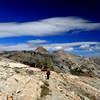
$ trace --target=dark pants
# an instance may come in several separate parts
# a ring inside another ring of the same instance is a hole
[[[47,74],[47,78],[48,80],[50,75],[48,74]]]

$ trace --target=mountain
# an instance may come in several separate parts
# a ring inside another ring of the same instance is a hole
[[[41,47],[38,47],[35,51],[36,53],[47,54],[48,54],[48,52],[45,48]]]
[[[90,58],[89,59],[94,63],[100,65],[100,57],[92,57]]]
[[[75,57],[79,57],[78,56],[73,54],[68,54],[67,52],[67,54],[62,50],[56,50],[58,51],[54,51],[53,54],[65,59],[68,59],[66,58],[70,59]]]
[[[45,48],[41,47],[39,47],[34,51],[12,51],[0,53],[1,56],[16,61],[30,66],[33,67],[41,68],[49,66],[51,70],[52,70],[59,73],[61,72],[62,73],[68,73],[76,75],[84,76],[95,77],[100,77],[100,60],[99,56],[98,58],[95,57],[87,58],[72,54],[65,53],[63,50],[53,51],[55,52],[49,53]]]
[[[45,79],[45,72],[42,72],[40,69],[31,67],[27,65],[22,64],[12,60],[10,60],[6,58],[1,57],[0,60],[0,100],[99,100],[100,98],[100,79],[91,77],[80,76],[76,76],[66,73],[57,73],[53,71],[51,71],[50,79],[48,80]]]

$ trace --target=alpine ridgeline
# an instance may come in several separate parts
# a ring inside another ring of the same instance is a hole
[[[100,58],[98,57],[86,58],[71,54],[66,54],[63,50],[55,51],[51,53],[50,53],[45,49],[42,47],[40,47],[34,51],[18,51],[2,52],[0,55],[0,100],[100,100]],[[51,72],[50,79],[46,80],[45,76],[45,72],[41,71],[41,68],[45,66],[49,66],[52,70]]]

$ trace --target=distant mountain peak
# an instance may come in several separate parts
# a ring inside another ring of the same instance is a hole
[[[52,52],[62,58],[69,58],[67,59],[73,58],[78,56],[73,54],[67,53],[63,50],[59,50]]]
[[[38,47],[35,51],[37,53],[44,53],[42,54],[47,53],[49,52],[43,47],[42,46]]]
[[[65,54],[64,50],[58,50],[54,51],[54,53],[59,54]]]

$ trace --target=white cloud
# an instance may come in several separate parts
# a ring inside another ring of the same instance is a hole
[[[95,45],[100,44],[100,42],[74,42],[70,43],[56,43],[44,45],[47,46],[52,47],[52,48],[56,46],[62,46],[64,49],[68,47],[78,46],[85,45]]]
[[[56,50],[60,50],[64,48],[61,46],[56,46],[52,49]]]
[[[31,40],[26,43],[33,44],[38,44],[47,43],[49,41],[45,40],[42,40],[39,39],[35,40]]]
[[[77,46],[77,50],[78,49],[82,48],[81,49],[92,51],[93,47],[91,48],[90,44],[91,45],[99,45],[100,43],[100,42],[74,42],[70,43],[61,43],[49,44],[43,45],[44,47],[48,49],[49,48],[50,49],[51,48],[53,50],[59,50],[64,49],[66,51],[74,51],[76,46]],[[94,48],[95,50],[95,47]],[[86,49],[86,48],[87,48],[88,49]]]
[[[56,46],[55,44],[53,45],[48,46],[50,45],[44,45],[45,48],[52,51],[60,50],[69,51],[73,51],[75,49],[73,47],[69,47],[65,46],[67,47],[63,46],[61,45],[63,44],[58,44],[62,46]]]
[[[90,43],[91,44],[83,44],[79,47],[82,49],[90,51],[100,51],[100,43],[97,43],[94,45]]]
[[[88,44],[83,44],[85,45],[81,45],[80,48],[85,49],[85,48],[89,48],[91,46]]]
[[[84,44],[80,46],[80,48],[85,50],[92,51],[92,46],[91,48],[90,44]]]
[[[36,40],[29,40],[33,42],[28,43],[30,42],[29,41],[27,42],[22,44],[10,45],[5,44],[7,45],[1,44],[0,47],[0,51],[4,51],[7,50],[5,51],[18,50],[34,50],[39,46],[42,46],[48,50],[59,50],[64,49],[66,51],[73,51],[78,49],[79,51],[80,49],[80,48],[84,50],[88,50],[91,51],[92,50],[96,51],[96,50],[100,51],[100,42],[79,42],[65,43],[58,43],[48,44],[43,44],[47,42],[48,43],[48,41],[44,40],[38,40],[40,41]],[[40,44],[38,45],[36,44],[38,43],[40,42]],[[90,46],[93,45],[95,46]],[[77,45],[77,49],[76,47]]]
[[[67,51],[73,51],[74,49],[74,47],[67,47],[67,48],[63,50]]]
[[[24,44],[18,44],[14,45],[0,45],[0,51],[6,51],[19,50],[32,50],[34,49],[29,46],[30,45]]]
[[[92,48],[93,50],[98,51],[100,52],[100,44],[98,44],[93,47],[95,48]]]
[[[0,38],[6,37],[19,36],[29,36],[27,35],[34,36],[45,36],[52,35],[61,34],[61,32],[65,32],[77,30],[82,30],[87,31],[96,29],[100,29],[100,23],[93,23],[86,20],[74,17],[54,17],[56,18],[51,18],[35,21],[31,22],[17,23],[0,23]]]

